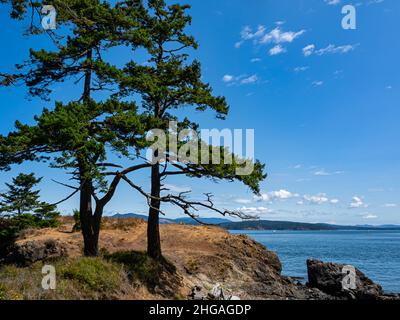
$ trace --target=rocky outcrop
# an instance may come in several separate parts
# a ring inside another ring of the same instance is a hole
[[[27,266],[39,261],[48,261],[54,259],[60,258],[66,256],[66,250],[65,246],[61,243],[57,241],[50,239],[39,241],[30,241],[19,244],[17,242],[9,253],[5,258],[3,262],[8,263],[14,263],[18,265]]]
[[[349,299],[358,299],[362,300],[371,299],[378,299],[384,295],[382,287],[371,280],[363,273],[359,270],[351,266],[347,266],[342,264],[327,263],[317,260],[307,260],[308,281],[307,285],[312,288],[316,288],[327,294],[340,298]]]

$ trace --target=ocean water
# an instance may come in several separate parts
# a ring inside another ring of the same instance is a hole
[[[400,231],[307,231],[230,231],[235,234],[246,234],[269,249],[277,253],[281,261],[283,269],[282,273],[288,276],[301,277],[307,280],[307,275],[306,260],[310,258],[318,259],[327,262],[334,262],[352,265],[359,269],[371,279],[380,284],[386,292],[393,292],[400,293]]]

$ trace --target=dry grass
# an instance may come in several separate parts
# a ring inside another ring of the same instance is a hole
[[[29,267],[21,268],[14,266],[3,266],[0,270],[0,300],[99,300],[104,299],[108,300],[141,299],[149,299],[151,296],[146,288],[137,277],[132,277],[125,265],[102,258],[82,258],[64,259],[54,262],[56,273],[56,290],[44,290],[41,285],[42,279],[42,263],[36,263]]]

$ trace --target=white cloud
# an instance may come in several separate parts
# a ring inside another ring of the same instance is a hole
[[[398,206],[397,204],[389,203],[387,204],[386,204],[382,207],[389,208],[394,208]]]
[[[222,82],[227,82],[225,83],[232,82],[234,80],[234,76],[230,75],[226,74],[228,75],[224,75],[222,80],[224,81]]]
[[[354,50],[355,50],[358,45],[359,44],[352,45],[348,45],[336,46],[332,44],[331,44],[324,48],[316,50],[314,43],[303,48],[303,55],[307,57],[312,55],[313,54],[319,55],[320,56],[328,54],[343,54],[348,53]]]
[[[257,82],[259,80],[257,75],[254,75],[247,77],[241,80],[241,84],[251,84]]]
[[[313,80],[312,85],[316,87],[321,86],[325,83],[322,81],[314,81]],[[323,174],[315,174],[318,175],[325,175]]]
[[[287,50],[280,45],[276,45],[276,46],[270,49],[269,51],[269,55],[273,56],[276,55],[283,53],[287,52],[285,51]]]
[[[238,199],[234,199],[233,201],[240,204],[250,204],[252,201],[250,199],[236,198]]]
[[[315,49],[315,45],[313,44],[309,44],[311,45],[308,45],[302,49],[304,56],[307,56],[305,57],[312,55]]]
[[[296,197],[300,196],[299,195],[283,189],[280,190],[267,193],[263,193],[259,196],[254,196],[255,200],[260,201],[268,201],[268,202],[276,200],[284,200]]]
[[[309,69],[309,67],[307,66],[301,66],[303,67],[298,67],[294,68],[294,72],[303,72]]]
[[[253,84],[257,82],[258,82],[259,78],[256,74],[252,75],[245,75],[236,76],[228,74],[227,74],[223,76],[222,80],[223,82],[228,84],[229,85],[240,85]]]
[[[249,207],[243,206],[243,207],[236,209],[239,211],[246,214],[259,214],[272,213],[272,210],[269,209],[265,207]]]
[[[276,43],[274,44],[286,43],[290,43],[294,41],[294,40],[302,35],[306,32],[305,30],[301,30],[297,32],[290,31],[288,32],[282,32],[282,30],[278,27],[263,35],[259,42],[261,44]]]
[[[246,26],[242,29],[241,34],[241,39],[244,40],[250,40],[256,38],[260,38],[264,35],[266,30],[265,26],[261,25],[260,24],[255,32],[254,33],[250,26]]]
[[[171,184],[165,184],[164,183],[163,188],[168,189],[167,191],[169,191],[178,193],[185,192],[189,192],[193,190],[190,187],[186,186],[179,186]]]
[[[325,0],[323,1],[329,5],[336,5],[340,3],[342,1],[340,0]]]
[[[315,196],[306,195],[304,196],[304,200],[312,204],[321,204],[328,203],[329,201],[329,199],[325,193],[320,193],[322,194],[314,195]]]
[[[379,4],[384,2],[384,0],[370,0],[367,4],[367,6],[375,4]]]
[[[250,60],[252,63],[260,62],[262,60],[259,58],[254,58]]]
[[[369,206],[365,204],[362,198],[358,196],[354,196],[352,199],[352,201],[349,206],[351,208],[366,208]]]
[[[282,31],[281,26],[285,23],[281,22],[277,22],[277,27],[268,32],[264,25],[259,25],[255,31],[249,26],[245,26],[240,33],[241,39],[240,41],[236,42],[235,47],[240,48],[244,42],[248,41],[252,41],[256,45],[263,45],[272,44],[279,45],[285,43],[291,43],[306,32],[305,30],[295,31]],[[280,46],[276,46],[270,50],[270,54],[272,55],[285,52],[286,50]]]
[[[245,41],[238,41],[240,42],[236,42],[234,46],[235,48],[239,49],[243,43]]]
[[[328,176],[331,174],[327,172],[326,173],[325,169],[322,169],[313,173],[315,174],[313,175],[318,176]]]
[[[366,214],[361,217],[364,219],[374,219],[378,218],[378,216],[373,214]]]
[[[348,45],[336,46],[331,44],[326,47],[327,48],[320,49],[315,51],[315,54],[319,55],[332,54],[340,53],[341,54],[347,53],[354,50],[357,46],[358,45]]]
[[[315,176],[329,176],[342,174],[344,173],[343,171],[339,171],[329,172],[324,169],[321,169],[315,172],[314,173]],[[316,86],[324,84],[323,83],[321,80],[322,84],[316,84],[312,83]]]
[[[302,200],[301,200],[297,203],[298,205],[309,204],[317,205],[330,204],[335,205],[339,203],[340,202],[339,199],[333,198],[334,199],[330,199],[325,193],[320,193],[316,195],[304,195]]]

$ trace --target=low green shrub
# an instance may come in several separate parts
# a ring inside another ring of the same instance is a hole
[[[97,291],[108,291],[117,290],[121,284],[121,268],[117,265],[99,258],[92,258],[84,257],[67,261],[65,264],[60,266],[59,274],[64,278],[77,281],[84,286]]]

